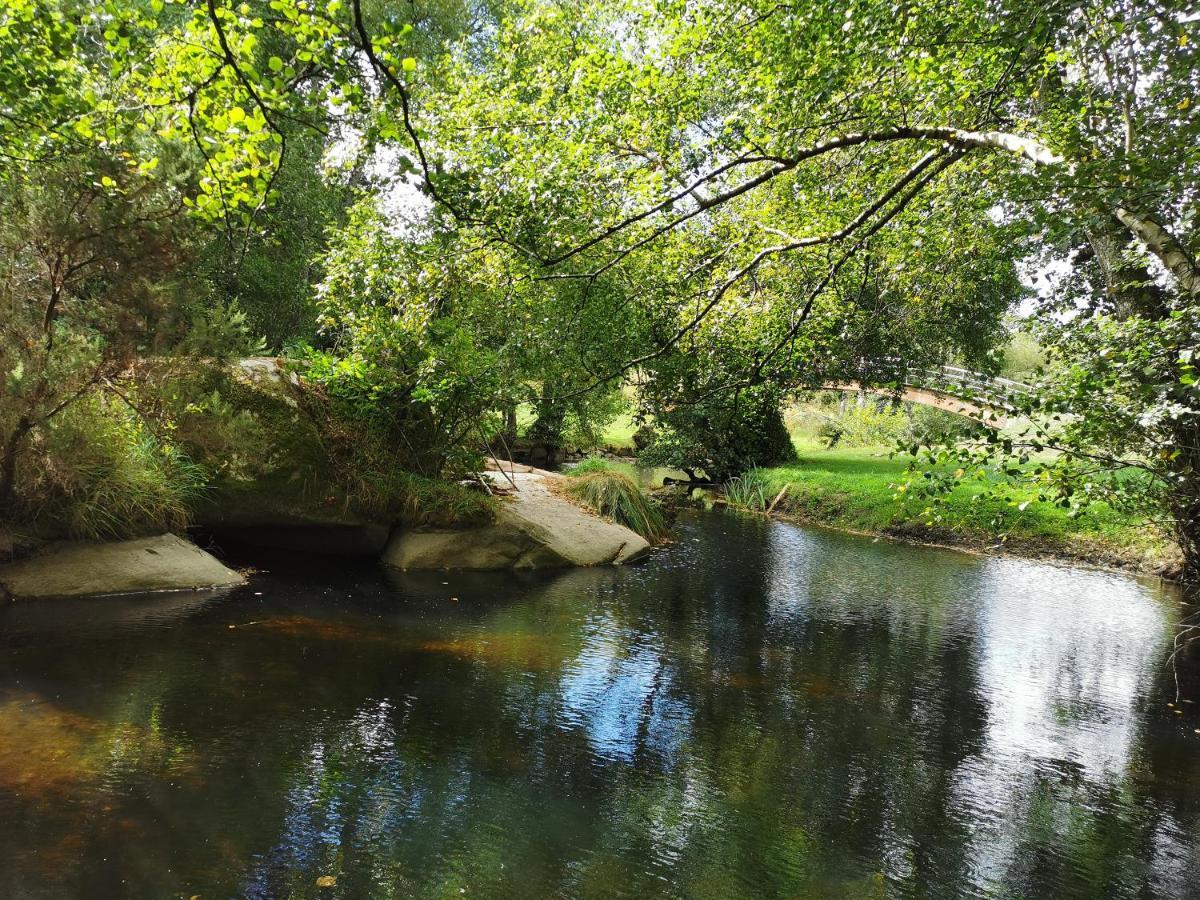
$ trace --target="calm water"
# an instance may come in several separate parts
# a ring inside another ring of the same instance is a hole
[[[1176,677],[1164,666],[1180,606],[1148,584],[1113,575],[915,548],[710,512],[686,519],[678,544],[637,569],[576,571],[554,576],[398,576],[311,559],[281,564],[231,595],[37,604],[0,610],[0,896],[97,897],[733,897],[1198,896],[1200,884],[1200,704],[1173,707]],[[1200,698],[1195,659],[1180,672],[1186,696]]]

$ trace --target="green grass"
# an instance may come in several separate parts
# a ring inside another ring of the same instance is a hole
[[[767,498],[772,498],[786,485],[789,491],[777,511],[805,521],[867,533],[890,535],[979,548],[1003,545],[1014,552],[1058,556],[1151,570],[1169,562],[1172,547],[1152,528],[1101,503],[1093,503],[1083,515],[1073,520],[1065,509],[1038,500],[1032,490],[1001,485],[998,497],[983,496],[993,485],[985,478],[966,476],[938,511],[940,520],[922,514],[926,505],[918,501],[905,506],[896,500],[897,486],[907,479],[907,457],[889,457],[886,448],[840,448],[828,450],[806,446],[799,449],[799,462],[760,471]],[[1017,506],[1029,500],[1023,512]]]
[[[602,430],[600,442],[601,446],[618,450],[627,450],[632,451],[634,447],[633,436],[639,427],[633,420],[632,413],[622,414],[612,421]]]

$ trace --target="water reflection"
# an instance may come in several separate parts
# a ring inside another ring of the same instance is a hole
[[[689,520],[679,543],[643,567],[546,575],[406,575],[292,560],[229,596],[177,598],[166,606],[17,606],[0,611],[0,822],[0,860],[15,896],[690,896],[1188,896],[1200,873],[1200,739],[1194,705],[1172,707],[1175,679],[1164,667],[1175,607],[1152,586],[1118,576],[889,544],[729,515],[707,514]],[[1200,670],[1193,659],[1184,672],[1185,688]]]

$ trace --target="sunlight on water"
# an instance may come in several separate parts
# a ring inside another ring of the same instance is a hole
[[[1200,719],[1195,704],[1175,701],[1175,674],[1165,666],[1178,604],[1154,584],[1107,573],[904,546],[731,515],[689,515],[677,543],[640,568],[523,575],[386,573],[318,560],[274,560],[274,569],[235,593],[13,606],[0,611],[0,859],[11,896],[222,896],[277,897],[510,896],[869,897],[900,896],[1191,896],[1200,875]],[[1200,686],[1195,659],[1179,672],[1186,699]]]

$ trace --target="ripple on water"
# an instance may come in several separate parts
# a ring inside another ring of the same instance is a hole
[[[152,614],[154,601],[0,610],[0,822],[0,863],[17,895],[182,896],[694,896],[1188,896],[1200,879],[1200,716],[1191,704],[1168,708],[1175,682],[1164,667],[1175,611],[1153,586],[1124,576],[899,545],[737,516],[687,514],[678,541],[641,567],[523,576],[436,573],[427,577],[323,566],[256,576],[254,585],[225,595],[174,599]]]

